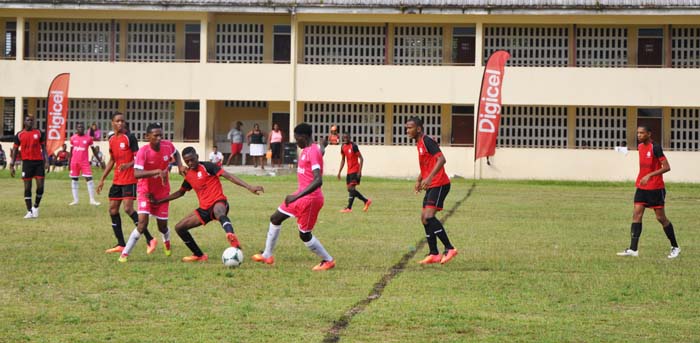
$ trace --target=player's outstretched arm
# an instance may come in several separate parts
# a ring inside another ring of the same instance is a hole
[[[174,192],[167,197],[160,199],[155,199],[150,193],[149,196],[150,202],[155,205],[171,201],[179,198],[183,196],[187,192],[182,188],[181,187],[178,191]]]
[[[179,151],[175,151],[174,156],[178,169],[179,174],[183,176],[185,176],[185,175],[187,171],[187,167],[184,165],[183,165],[181,157]]]
[[[312,182],[303,190],[296,194],[286,195],[285,202],[287,205],[311,193],[317,189],[322,186],[323,180],[322,182],[322,177],[320,169],[314,169],[313,172],[314,178]]]
[[[254,194],[259,195],[264,192],[264,190],[262,186],[252,186],[248,184],[247,183],[236,176],[225,171],[220,176],[239,186],[245,188],[249,191]]]

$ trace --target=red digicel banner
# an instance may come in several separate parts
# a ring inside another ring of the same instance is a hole
[[[70,73],[62,73],[55,77],[49,88],[47,99],[46,138],[46,147],[48,155],[52,154],[64,144],[69,100],[68,96]]]
[[[504,73],[504,68],[506,61],[510,58],[510,54],[506,51],[501,51],[496,52],[491,55],[488,61],[483,75],[481,91],[479,99],[479,109],[477,123],[477,134],[475,160],[481,158],[495,155],[495,151],[501,112],[501,92]]]

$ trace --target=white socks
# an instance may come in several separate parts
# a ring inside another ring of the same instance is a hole
[[[141,235],[138,231],[139,230],[135,228],[132,232],[124,249],[122,252],[122,255],[129,255],[130,252],[136,244],[139,239]]]
[[[162,235],[164,243],[165,242],[170,241],[171,232],[169,228],[168,227],[166,233],[163,233]]]
[[[320,242],[315,236],[309,241],[304,243],[309,249],[309,250],[313,252],[323,260],[326,261],[333,261],[333,257],[328,254],[328,253]]]
[[[78,193],[79,185],[79,181],[75,180],[71,180],[71,188],[74,201],[76,204],[79,200]]]
[[[88,181],[87,182],[87,187],[90,199],[90,200],[92,203],[96,202],[95,199],[95,192],[94,181],[92,180]],[[77,187],[76,185],[76,189],[74,192],[74,196],[77,202]]]
[[[264,258],[268,258],[273,255],[274,250],[281,230],[281,225],[275,225],[270,222],[267,236],[265,249],[262,255]]]

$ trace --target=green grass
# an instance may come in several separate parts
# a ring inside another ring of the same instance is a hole
[[[105,255],[102,250],[114,244],[104,193],[101,207],[88,207],[85,183],[81,180],[81,205],[70,209],[70,183],[65,172],[49,174],[39,220],[23,220],[22,182],[0,171],[0,228],[2,235],[0,242],[0,342],[321,342],[334,321],[369,294],[374,284],[424,236],[419,220],[421,196],[412,194],[413,181],[364,178],[359,190],[376,201],[368,214],[361,211],[361,202],[351,214],[337,213],[346,203],[345,182],[326,177],[324,187],[326,199],[315,233],[339,263],[335,270],[319,274],[309,269],[319,261],[299,240],[293,218],[284,223],[273,267],[255,264],[248,257],[264,246],[269,217],[286,195],[297,187],[293,177],[243,177],[250,183],[263,185],[267,192],[259,198],[227,182],[225,189],[231,204],[230,215],[248,258],[240,268],[228,270],[218,260],[227,243],[218,222],[191,231],[211,261],[200,264],[185,264],[178,261],[190,252],[173,233],[174,256],[166,258],[160,247],[153,256],[145,255],[145,244],[140,241],[127,264],[118,264],[116,255]],[[667,261],[668,242],[652,213],[647,213],[638,258],[618,258],[614,254],[627,246],[634,186],[630,183],[600,183],[517,181],[478,181],[473,193],[446,222],[446,228],[461,254],[447,266],[419,266],[415,262],[425,254],[425,247],[364,311],[355,316],[341,335],[341,342],[394,342],[537,341],[560,342],[605,341],[697,341],[700,312],[700,260],[694,249],[698,240],[700,184],[668,184],[667,213],[674,224],[683,251],[679,260]],[[198,206],[194,193],[171,204],[171,225]],[[445,208],[449,209],[465,196],[473,181],[455,180]],[[133,227],[125,224],[126,236]],[[174,178],[173,189],[182,179]]]

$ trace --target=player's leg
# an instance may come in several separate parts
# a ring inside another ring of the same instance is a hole
[[[105,253],[109,253],[122,252],[126,244],[123,233],[122,228],[121,217],[119,214],[119,208],[122,201],[115,199],[110,199],[109,204],[109,212],[112,225],[112,229],[117,240],[117,245],[112,248],[105,250]],[[115,187],[120,188],[114,185],[110,189],[110,198],[112,197]]]
[[[124,195],[123,204],[123,209],[126,214],[130,217],[135,227],[138,227],[139,217],[137,211],[135,211],[133,206],[136,194],[136,184],[126,185],[121,186]],[[157,241],[150,233],[148,229],[148,218],[142,232],[146,239],[147,245],[147,254],[151,254],[155,250],[157,245]]]
[[[634,205],[632,222],[630,230],[631,237],[630,242],[629,248],[617,254],[619,256],[638,256],[638,244],[642,231],[642,220],[645,209],[645,203],[635,203]]]
[[[167,217],[161,217],[157,216],[157,222],[158,228],[162,235],[163,239],[164,248],[164,252],[166,256],[171,256],[171,231],[169,230]],[[163,205],[165,204],[160,204]]]
[[[30,178],[28,179],[23,179],[24,187],[24,197],[25,205],[27,209],[27,215],[25,215],[24,219],[29,219],[33,218],[32,209],[32,179]]]
[[[240,248],[240,243],[235,233],[230,219],[227,215],[229,211],[229,204],[225,201],[221,201],[216,203],[215,203],[211,211],[213,218],[219,221],[226,234],[227,239],[229,243],[232,247]]]
[[[206,261],[209,257],[201,251],[195,240],[189,232],[190,229],[198,227],[204,224],[197,211],[194,211],[180,221],[175,226],[175,230],[177,234],[182,240],[185,245],[190,249],[193,255],[183,257],[181,261],[185,262]]]
[[[79,203],[79,180],[78,176],[74,177],[71,175],[71,189],[73,198],[73,201],[68,205],[71,206],[75,205]],[[73,173],[71,169],[71,174],[72,174]]]
[[[41,172],[41,176],[35,177],[37,186],[34,204],[32,208],[32,214],[36,219],[39,215],[39,209],[40,203],[43,197],[44,191],[44,186],[45,182],[43,164],[40,168]]]
[[[267,264],[274,264],[274,251],[280,234],[282,222],[293,215],[280,209],[282,207],[286,207],[284,203],[271,215],[266,241],[265,248],[263,252],[252,256],[252,259],[257,262],[263,262]]]
[[[323,206],[324,202],[323,198],[312,198],[306,197],[296,201],[297,205],[297,222],[299,230],[299,236],[309,250],[321,258],[321,262],[311,269],[317,271],[332,269],[335,265],[335,259],[330,255],[322,244],[312,233],[318,218],[318,215]]]
[[[81,172],[86,181],[87,185],[88,192],[90,199],[90,204],[95,206],[99,206],[101,204],[95,200],[95,189],[94,182],[92,176],[92,171],[90,163],[86,162],[81,165]]]
[[[668,258],[675,258],[679,256],[680,252],[680,248],[677,242],[673,225],[665,215],[665,210],[662,206],[661,208],[654,208],[655,213],[657,221],[662,225],[664,232],[669,240],[671,248]]]

